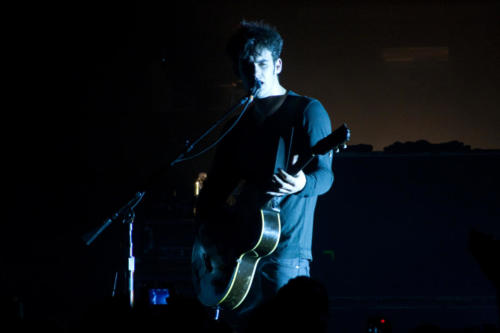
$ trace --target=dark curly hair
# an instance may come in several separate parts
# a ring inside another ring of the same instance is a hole
[[[277,29],[261,21],[247,21],[243,20],[239,25],[237,30],[228,41],[226,50],[233,63],[233,69],[236,75],[239,75],[238,70],[238,64],[240,60],[246,60],[253,56],[257,55],[262,49],[270,49],[274,62],[280,57],[283,46],[283,40]]]

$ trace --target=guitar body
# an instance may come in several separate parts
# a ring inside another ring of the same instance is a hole
[[[223,253],[214,246],[203,242],[203,237],[197,237],[194,244],[192,253],[193,273],[193,281],[198,298],[203,305],[212,307],[219,306],[229,309],[234,309],[238,307],[246,297],[250,289],[255,273],[257,265],[260,259],[273,253],[279,243],[281,224],[279,210],[273,209],[267,205],[260,210],[262,226],[259,239],[253,247],[236,258],[228,258],[227,253]]]

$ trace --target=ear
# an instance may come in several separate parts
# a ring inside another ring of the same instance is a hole
[[[275,72],[276,74],[280,74],[281,73],[283,64],[282,63],[282,59],[280,58],[278,58],[275,63]]]

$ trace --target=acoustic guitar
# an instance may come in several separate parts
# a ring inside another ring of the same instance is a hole
[[[263,204],[258,211],[260,216],[260,234],[252,247],[236,257],[216,245],[203,240],[203,236],[198,235],[195,239],[192,251],[192,265],[194,289],[201,303],[209,307],[219,307],[227,309],[235,309],[244,301],[251,287],[257,266],[260,259],[273,253],[279,243],[281,227],[279,204],[285,196],[272,197]],[[346,143],[350,138],[350,131],[345,123],[328,136],[318,142],[311,150],[310,157],[301,160],[287,171],[294,176],[308,165],[317,155],[323,155],[332,150],[336,152],[346,147]]]

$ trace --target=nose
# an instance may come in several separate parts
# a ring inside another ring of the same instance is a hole
[[[262,70],[258,65],[258,64],[251,61],[250,61],[243,63],[241,69],[242,69],[242,73],[249,86],[254,86],[256,82],[262,82],[261,78],[262,74]]]
[[[256,78],[261,75],[261,68],[257,65],[259,64],[254,63],[253,66],[253,73]]]
[[[261,69],[258,65],[254,64],[253,69],[253,75],[254,83],[260,86],[261,84],[262,86],[262,67]]]

